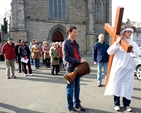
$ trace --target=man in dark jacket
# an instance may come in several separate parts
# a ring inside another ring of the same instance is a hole
[[[70,26],[67,31],[68,37],[63,43],[62,45],[63,59],[64,64],[66,71],[66,73],[69,73],[73,71],[76,66],[77,65],[81,63],[86,62],[86,60],[85,59],[80,57],[79,49],[79,45],[78,44],[75,40],[75,39],[77,35],[77,28],[74,26]],[[80,102],[81,102],[79,98],[80,88],[80,77],[76,77],[70,84],[67,84],[66,91],[67,96],[68,110],[71,112],[76,112],[78,108],[81,111],[85,111],[86,109],[81,106]],[[74,103],[73,100],[73,94],[74,96]]]
[[[12,78],[16,78],[15,73],[15,56],[16,58],[15,50],[15,46],[13,42],[13,39],[10,37],[9,37],[7,42],[3,45],[2,50],[2,54],[4,55],[6,66],[6,74],[9,80],[10,78],[10,68],[11,70],[11,76]]]
[[[95,65],[96,63],[97,65],[97,71],[98,69],[97,75],[98,87],[100,87],[102,82],[102,67],[104,67],[104,76],[106,79],[107,68],[109,56],[107,52],[107,50],[109,47],[109,46],[104,40],[104,36],[105,35],[101,34],[98,36],[98,40],[100,40],[94,44],[92,51],[92,57]]]

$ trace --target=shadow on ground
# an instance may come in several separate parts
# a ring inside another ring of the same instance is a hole
[[[19,108],[15,106],[3,103],[0,102],[0,107],[4,108],[16,113],[42,113],[37,111],[32,110]],[[0,113],[6,113],[8,112],[4,112],[0,111]]]

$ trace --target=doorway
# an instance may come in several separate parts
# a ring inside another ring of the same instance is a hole
[[[64,38],[61,32],[57,31],[53,34],[53,37],[52,42],[61,42],[59,41],[63,42],[64,40]]]

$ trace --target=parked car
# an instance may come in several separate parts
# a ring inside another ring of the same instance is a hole
[[[136,76],[140,81],[141,79],[141,56],[140,56],[136,58],[134,58],[134,71]]]

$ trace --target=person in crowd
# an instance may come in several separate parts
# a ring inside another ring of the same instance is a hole
[[[31,62],[34,66],[34,62],[32,57],[32,53],[31,49],[34,44],[36,40],[34,39],[33,38],[31,43],[30,41],[29,48],[31,52],[31,56],[30,60],[31,58]]]
[[[42,43],[39,43],[38,41],[38,45],[40,49],[40,58],[42,55]],[[39,67],[41,67],[40,63],[40,59],[39,62]]]
[[[26,46],[30,46],[28,45],[28,41],[24,42],[26,43]]]
[[[58,75],[59,69],[59,52],[57,48],[57,43],[53,43],[53,47],[50,48],[50,52],[51,62],[52,67],[51,72],[52,75],[54,75],[54,69],[56,71],[56,75]]]
[[[47,68],[50,68],[50,57],[49,53],[50,47],[47,41],[44,41],[43,44],[44,48],[43,46],[43,54],[44,52],[43,56],[45,64]]]
[[[26,64],[28,66],[29,74],[30,75],[32,76],[32,71],[30,61],[30,50],[28,46],[26,45],[25,41],[22,40],[21,43],[21,45],[18,50],[19,54],[22,59],[23,57],[25,61],[26,60],[28,59],[28,62],[27,63],[23,62],[22,61],[22,66],[25,76],[25,77],[28,75],[27,72]]]
[[[63,57],[62,50],[62,42],[59,42],[58,45],[59,45],[58,48],[60,54],[59,59],[60,66],[59,67],[59,71],[60,69],[64,70],[63,59],[62,55]]]
[[[33,57],[35,69],[39,69],[39,65],[40,55],[41,50],[39,46],[38,47],[38,43],[39,42],[35,41],[34,44],[31,49],[32,53],[32,59]]]
[[[75,69],[75,67],[81,63],[86,62],[86,60],[85,59],[80,57],[79,49],[79,45],[76,41],[75,38],[76,40],[77,32],[77,28],[74,26],[70,26],[67,30],[68,38],[63,42],[62,47],[63,57],[63,61],[66,71],[67,74],[71,72]],[[76,77],[69,85],[68,83],[66,87],[66,91],[67,99],[68,109],[71,113],[76,112],[77,112],[77,110],[83,111],[87,110],[83,107],[82,107],[80,103],[81,103],[79,96],[80,94],[80,77]],[[73,97],[74,95],[74,98]],[[74,100],[74,103],[73,101]]]
[[[15,45],[16,57],[16,62],[18,65],[18,72],[21,73],[21,60],[20,56],[18,52],[18,49],[21,45],[21,40],[18,40],[17,43],[16,47]]]
[[[109,47],[109,46],[104,40],[104,36],[103,34],[99,34],[98,39],[98,40],[94,45],[92,51],[92,58],[94,62],[95,65],[96,63],[97,67],[97,75],[98,87],[101,87],[102,79],[102,68],[104,68],[104,77],[106,80],[107,68],[109,56],[107,52],[107,50]]]
[[[5,61],[4,56],[1,51],[3,46],[3,42],[1,42],[0,45],[0,61]]]
[[[8,79],[12,78],[16,78],[15,73],[15,61],[16,55],[15,50],[15,46],[13,42],[13,39],[10,37],[9,37],[7,42],[3,45],[2,50],[2,54],[4,55],[6,66],[6,74]]]
[[[41,53],[42,57],[42,61],[44,65],[45,64],[44,51],[44,44],[45,40],[44,42],[43,40],[41,48],[42,49]]]
[[[114,54],[112,65],[108,82],[106,86],[105,93],[105,95],[114,95],[114,103],[115,107],[113,108],[117,111],[120,111],[120,97],[124,97],[122,99],[123,105],[128,112],[131,112],[132,110],[130,106],[132,93],[133,89],[134,71],[134,57],[141,55],[141,52],[139,47],[137,44],[137,43],[130,39],[131,36],[135,29],[135,28],[131,26],[125,25],[126,26],[122,26],[120,34],[121,34],[121,37],[118,37],[115,42],[111,45],[107,51],[109,55],[113,55]],[[130,45],[134,46],[133,47],[131,51],[132,52],[126,52],[121,46],[120,40],[124,38],[129,44]]]

